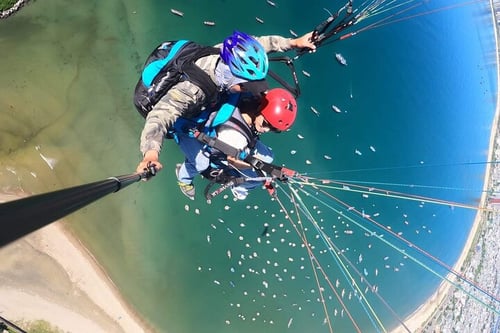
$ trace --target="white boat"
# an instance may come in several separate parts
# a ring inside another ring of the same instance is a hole
[[[310,77],[311,76],[310,73],[304,70],[302,70],[303,75],[307,77]]]
[[[171,8],[173,9],[170,9],[171,12],[176,15],[182,17],[184,16],[184,13],[178,10]]]
[[[203,24],[209,26],[215,26],[215,22],[211,21],[204,21]]]
[[[294,31],[291,29],[289,29],[290,34],[295,37],[297,38],[298,36],[298,34]]]
[[[276,6],[275,2],[274,2],[270,0],[266,0],[266,1],[270,6],[275,7],[276,7]]]
[[[341,65],[346,66],[347,66],[347,62],[345,58],[344,58],[342,54],[338,53],[336,53],[335,56],[337,60]]]
[[[264,20],[258,17],[255,17],[257,22],[261,23],[262,25],[264,22]]]
[[[319,117],[320,113],[319,115],[319,111],[318,111],[313,107],[311,105],[310,109],[315,115]]]
[[[333,105],[331,106],[333,111],[338,112],[336,113],[341,113],[340,107],[339,109],[336,105],[331,104]]]

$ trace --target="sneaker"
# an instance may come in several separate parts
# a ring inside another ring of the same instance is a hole
[[[245,188],[237,186],[238,187],[233,187],[232,186],[231,191],[236,201],[237,200],[245,200],[248,195],[248,190]]]
[[[195,198],[195,188],[193,184],[192,183],[190,184],[179,181],[178,180],[178,184],[180,189],[183,194],[191,200],[194,200]],[[175,169],[177,178],[178,178],[179,171],[181,166],[181,164],[177,164]]]

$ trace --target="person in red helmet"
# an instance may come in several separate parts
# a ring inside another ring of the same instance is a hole
[[[231,107],[231,103],[227,103],[217,112],[211,113],[202,131],[217,140],[243,153],[238,157],[230,156],[214,147],[207,146],[190,135],[189,131],[185,132],[186,124],[181,122],[174,126],[176,139],[185,156],[185,162],[176,166],[176,173],[179,186],[183,194],[194,201],[195,191],[193,180],[196,175],[201,173],[207,178],[223,171],[227,174],[241,175],[249,179],[257,177],[257,172],[243,159],[249,155],[253,156],[267,163],[271,163],[274,157],[271,148],[262,143],[259,139],[261,134],[268,132],[280,132],[288,130],[294,123],[297,113],[297,103],[293,95],[287,90],[280,88],[270,89],[260,100],[251,99],[251,100],[240,99],[236,106]],[[248,194],[248,190],[259,186],[262,182],[249,180],[237,186],[233,186],[231,190],[235,198],[241,200],[245,199]]]
[[[269,91],[262,100],[260,108],[260,112],[263,118],[275,129],[281,131],[287,130],[291,127],[295,120],[297,112],[296,113],[297,107],[296,100],[288,90],[277,88]]]
[[[138,111],[146,120],[141,134],[140,147],[142,158],[136,169],[137,173],[141,173],[152,163],[159,172],[163,167],[159,160],[165,136],[179,117],[197,117],[202,109],[210,107],[220,102],[222,95],[235,93],[240,89],[259,94],[267,89],[262,89],[262,84],[267,75],[269,62],[267,54],[273,52],[286,52],[293,49],[307,49],[314,51],[316,46],[313,40],[313,31],[296,38],[286,38],[275,35],[255,37],[240,31],[235,31],[212,49],[187,40],[163,42],[149,56],[142,71],[134,92],[134,103]]]

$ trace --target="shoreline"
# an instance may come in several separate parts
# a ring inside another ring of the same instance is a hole
[[[81,242],[65,227],[60,220],[0,249],[0,257],[4,258],[2,267],[0,267],[0,314],[11,322],[44,320],[66,332],[148,332],[154,331],[125,300],[109,277]],[[0,194],[0,202],[12,200],[19,197],[7,194]]]
[[[0,12],[0,19],[5,19],[13,15],[19,11],[23,7],[28,4],[30,0],[18,0],[13,6],[8,9],[4,10]]]
[[[404,324],[413,332],[417,332],[422,331],[438,310],[444,304],[452,286],[448,281],[442,281],[436,291],[419,307],[411,314],[404,319]],[[495,0],[490,0],[490,8],[494,30],[497,74],[497,101],[491,127],[487,160],[490,161],[494,159],[496,138],[500,138],[499,120],[500,114],[500,79],[499,34],[495,19]],[[462,251],[453,268],[454,271],[460,273],[465,271],[467,267],[467,260],[471,254],[475,246],[479,242],[480,230],[486,222],[486,215],[483,209],[478,209],[472,226]],[[482,192],[478,207],[487,207],[488,190],[492,187],[492,175],[491,164],[487,162],[484,178]],[[390,333],[401,333],[408,331],[400,324]],[[454,282],[456,280],[455,276],[450,272],[446,278]]]

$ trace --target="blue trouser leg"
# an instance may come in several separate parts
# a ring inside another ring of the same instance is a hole
[[[179,181],[185,183],[192,183],[193,179],[197,175],[201,172],[207,169],[209,165],[209,159],[206,155],[207,153],[203,150],[204,144],[199,141],[195,138],[189,136],[188,134],[180,133],[178,136],[178,144],[185,156],[185,160],[181,167],[179,171],[178,178]]]

